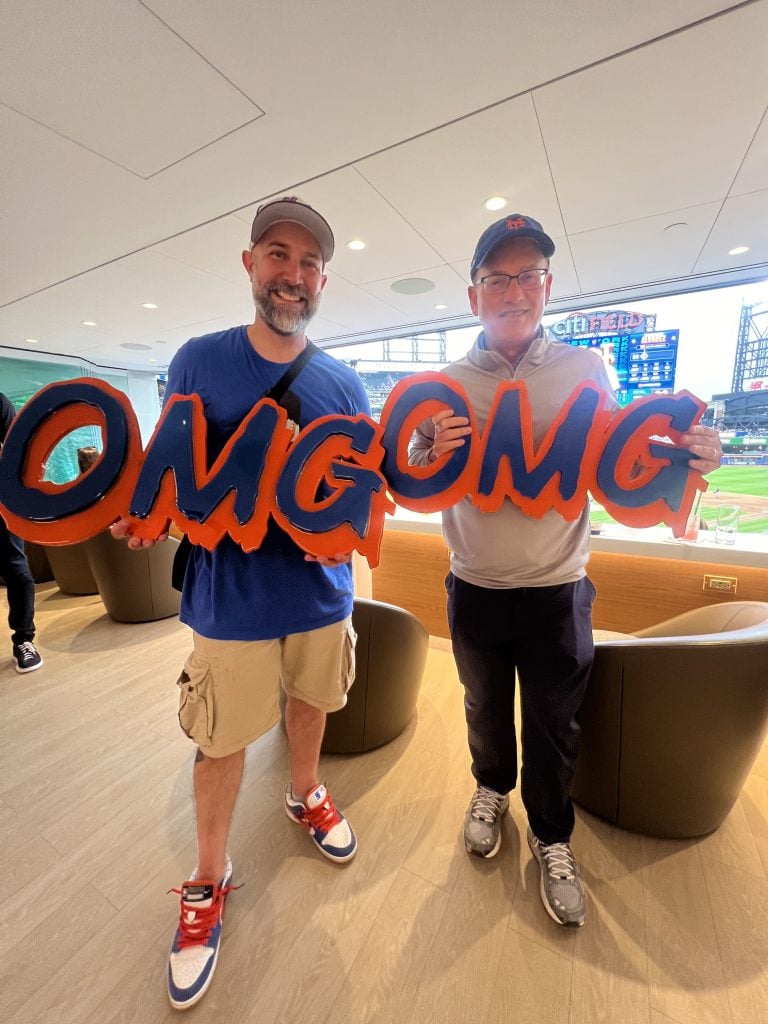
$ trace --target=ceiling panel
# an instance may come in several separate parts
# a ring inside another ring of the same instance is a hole
[[[434,284],[430,290],[417,294],[403,294],[392,290],[392,285],[399,279],[393,279],[367,284],[364,290],[380,299],[393,305],[403,314],[402,319],[407,323],[428,322],[435,317],[442,318],[451,315],[465,314],[468,310],[467,285],[465,281],[452,267],[443,265],[424,269],[412,275],[412,279],[418,279]],[[435,310],[437,304],[448,306],[446,310]]]
[[[462,0],[415,3],[411,0],[389,0],[386,6],[337,0],[285,0],[281,4],[257,3],[245,5],[239,0],[146,0],[146,5],[271,114],[283,114],[296,103],[313,116],[330,112],[358,137],[366,138],[374,127],[382,145],[389,145],[409,135],[511,96],[584,65],[732,6],[715,0],[644,0],[640,14],[636,0],[612,0],[610,18],[605,18],[605,0],[541,0],[527,4],[483,0],[471,5]]]
[[[604,18],[604,0],[582,0],[577,6],[564,0],[542,0],[534,5],[488,3],[468,7],[462,0],[391,1],[386,7],[336,0],[243,5],[239,0],[199,0],[148,0],[148,5],[224,75],[258,101],[268,116],[177,164],[161,175],[163,185],[192,209],[205,209],[205,219],[252,203],[267,195],[301,190],[301,183],[397,144],[584,65],[730,6],[710,0],[645,0],[640,17],[634,0],[614,0],[611,18]],[[210,197],[221,205],[211,210]]]
[[[768,93],[768,63],[765,59],[768,34],[768,3],[758,3],[535,91],[534,97],[567,231],[580,232],[713,201],[726,196],[763,114]]]
[[[157,357],[157,369],[164,369],[170,362],[174,354],[185,342],[191,338],[227,329],[242,323],[248,323],[252,319],[246,307],[242,307],[240,316],[230,312],[218,317],[182,324],[170,330],[160,330],[147,335],[140,339],[151,346],[151,351],[134,354],[135,363],[146,365],[150,357]],[[131,354],[121,349],[117,358],[127,358]]]
[[[652,282],[692,273],[698,257],[720,208],[720,203],[712,203],[595,230],[570,235],[570,244],[582,289],[588,292],[628,284]]]
[[[768,190],[728,198],[723,206],[695,268],[698,273],[717,270],[725,266],[732,267],[763,266],[762,276],[766,276],[765,268],[768,263]],[[736,256],[728,256],[729,250],[742,245],[749,246],[749,252]]]
[[[319,342],[326,338],[333,337],[345,330],[342,326],[321,315],[315,317],[312,321],[308,329],[308,336],[313,340]]]
[[[155,212],[153,199],[146,191],[146,184],[124,170],[110,164],[44,128],[0,105],[0,175],[3,197],[0,208],[0,306],[112,258],[116,251],[128,252],[154,231],[163,230],[162,215]]]
[[[141,4],[113,0],[78,0],[78,5],[41,3],[37,0],[4,0],[2,59],[0,63],[0,100],[12,108],[144,178],[261,115],[263,111]]]
[[[357,169],[433,246],[448,263],[470,258],[477,240],[483,229],[503,214],[489,212],[482,204],[492,196],[506,196],[510,204],[507,210],[534,214],[554,235],[564,232],[557,200],[530,95],[507,102],[358,163]]]
[[[564,235],[554,234],[552,237],[556,247],[555,253],[551,259],[551,267],[553,275],[553,282],[551,291],[550,302],[562,296],[569,295],[578,295],[582,290],[582,284],[579,278],[568,238]]]
[[[333,228],[336,246],[332,264],[334,273],[353,283],[359,284],[407,274],[420,268],[441,262],[441,257],[392,205],[388,202],[354,168],[346,168],[323,177],[302,187],[297,194],[322,212]],[[350,251],[345,244],[356,237],[366,241],[366,249],[359,251]],[[258,204],[237,213],[248,225],[253,220]]]
[[[0,345],[22,345],[28,335],[111,365],[146,366],[148,357],[166,361],[187,337],[252,319],[252,302],[240,261],[254,204],[269,195],[300,193],[329,217],[339,243],[313,337],[352,338],[471,319],[465,289],[470,255],[480,232],[498,216],[481,205],[492,193],[506,194],[515,208],[538,216],[555,239],[553,304],[644,291],[633,281],[663,272],[668,290],[690,273],[698,244],[705,246],[697,270],[708,280],[756,277],[768,266],[762,235],[768,156],[766,40],[768,1],[733,5],[695,0],[616,0],[607,19],[604,0],[545,0],[529,5],[395,0],[385,8],[341,0],[287,0],[279,5],[223,0],[75,0],[65,9],[49,0],[9,0],[0,7],[0,238]],[[393,279],[419,275],[437,280],[448,311],[434,311],[435,293],[408,300],[388,290]],[[85,144],[103,146],[109,160],[9,109],[11,99],[78,131]],[[693,209],[686,237],[659,238],[661,223]],[[205,147],[145,180],[109,161],[122,158],[143,175],[200,143]],[[752,251],[742,260],[721,255],[747,232]],[[237,129],[254,101],[268,114]],[[353,235],[369,244],[360,254],[344,248]],[[704,230],[707,211],[718,216],[709,241]],[[151,345],[149,350],[121,350],[124,341]],[[699,27],[689,22],[735,8]],[[90,332],[79,323],[90,315],[100,323]],[[141,301],[157,301],[159,311],[141,310]],[[222,129],[230,133],[205,146]]]
[[[762,190],[768,188],[768,108],[766,108],[762,121],[751,144],[730,191],[731,196]]]
[[[150,252],[142,252],[115,262],[52,289],[39,298],[38,308],[49,311],[53,315],[63,312],[78,322],[82,319],[94,320],[107,331],[128,336],[138,335],[175,326],[179,321],[179,310],[183,310],[185,323],[204,315],[213,303],[220,304],[226,308],[239,300],[242,293],[249,294],[246,279],[243,288]],[[158,309],[148,310],[141,307],[144,302],[157,303]]]
[[[105,355],[114,360],[123,342],[154,345],[156,340],[180,326],[209,321],[220,315],[234,324],[252,319],[252,304],[245,275],[242,287],[157,254],[145,252],[115,262],[0,310],[0,344],[16,346],[28,337],[37,338],[41,350],[70,352],[76,355],[92,353],[95,340]],[[143,362],[148,356],[131,354],[125,349],[123,354],[128,363]],[[159,307],[153,311],[142,308],[143,302],[153,302]],[[95,321],[95,328],[83,327],[84,320]]]
[[[400,312],[394,304],[376,297],[339,277],[335,276],[333,270],[329,267],[328,280],[321,302],[321,315],[348,332],[364,332],[375,326],[389,327],[397,325],[401,320]]]
[[[153,252],[244,287],[248,287],[246,274],[241,261],[241,252],[249,246],[249,228],[239,217],[226,216],[162,242],[152,247]]]

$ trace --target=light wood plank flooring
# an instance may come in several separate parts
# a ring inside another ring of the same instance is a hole
[[[287,774],[285,739],[277,728],[251,747],[230,845],[241,889],[230,897],[217,976],[205,1000],[185,1016],[188,1021],[318,1024],[508,1024],[765,1024],[768,1014],[768,745],[726,824],[700,842],[659,841],[620,831],[580,812],[574,843],[591,897],[587,926],[578,932],[560,929],[547,917],[539,901],[537,872],[528,852],[519,799],[513,798],[501,854],[490,863],[466,856],[459,833],[472,787],[465,744],[461,694],[446,641],[433,642],[417,716],[402,736],[379,751],[356,757],[325,757],[321,772],[359,833],[358,858],[343,868],[328,863],[284,814],[281,801]],[[110,623],[98,598],[65,598],[52,584],[38,587],[38,639],[46,664],[40,672],[19,677],[7,660],[0,670],[0,816],[4,873],[0,923],[0,1020],[5,1024],[163,1024],[179,1018],[167,1003],[164,987],[165,958],[175,924],[177,899],[165,892],[187,876],[195,860],[190,774],[193,750],[176,725],[174,680],[190,640],[176,619],[141,626]]]

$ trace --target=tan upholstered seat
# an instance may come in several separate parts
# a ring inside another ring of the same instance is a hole
[[[376,601],[355,598],[353,614],[353,625],[358,635],[356,650],[356,675],[345,708],[328,716],[322,747],[324,752],[343,753],[367,751],[392,740],[404,730],[415,710],[427,654],[429,639],[426,630],[414,615],[402,608]]]
[[[25,541],[24,545],[29,567],[35,583],[41,583],[50,581],[54,579],[53,573],[47,556],[46,549],[40,544],[28,541]]]
[[[93,595],[98,593],[98,588],[91,570],[86,549],[86,541],[65,545],[44,545],[44,550],[54,578],[62,593],[73,595]]]
[[[149,548],[131,550],[124,540],[115,540],[107,530],[84,542],[97,588],[109,616],[119,622],[144,622],[165,618],[178,614],[181,594],[171,587],[171,571],[173,558],[179,542],[173,538]]]
[[[768,602],[731,602],[690,611],[625,638],[598,641],[591,679],[581,714],[582,744],[572,795],[582,807],[620,826],[650,835],[681,838],[703,835],[717,828],[733,807],[768,731]]]
[[[358,753],[370,750],[391,741],[403,731],[414,714],[427,655],[429,637],[425,629],[413,614],[404,609],[377,601],[355,598],[352,621],[358,636],[356,648],[356,675],[345,707],[328,715],[322,748],[325,753]],[[280,696],[281,713],[285,708],[285,693],[281,688]]]
[[[85,542],[77,542],[69,545],[45,545],[43,549],[58,587],[64,593],[74,595],[95,595],[98,589],[91,570]],[[84,474],[97,459],[99,453],[95,447],[89,446],[77,449],[77,457],[79,472]]]

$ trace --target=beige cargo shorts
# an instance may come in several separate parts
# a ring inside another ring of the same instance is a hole
[[[210,639],[194,633],[194,649],[187,659],[177,682],[180,698],[178,715],[181,728],[206,756],[223,757],[242,749],[279,722],[279,685],[287,694],[328,713],[344,707],[355,672],[355,634],[349,618],[319,629],[271,640],[255,641],[231,641]]]

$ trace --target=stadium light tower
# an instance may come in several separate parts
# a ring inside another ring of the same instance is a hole
[[[742,304],[731,391],[735,392],[768,389],[768,303],[763,302],[755,304]]]

